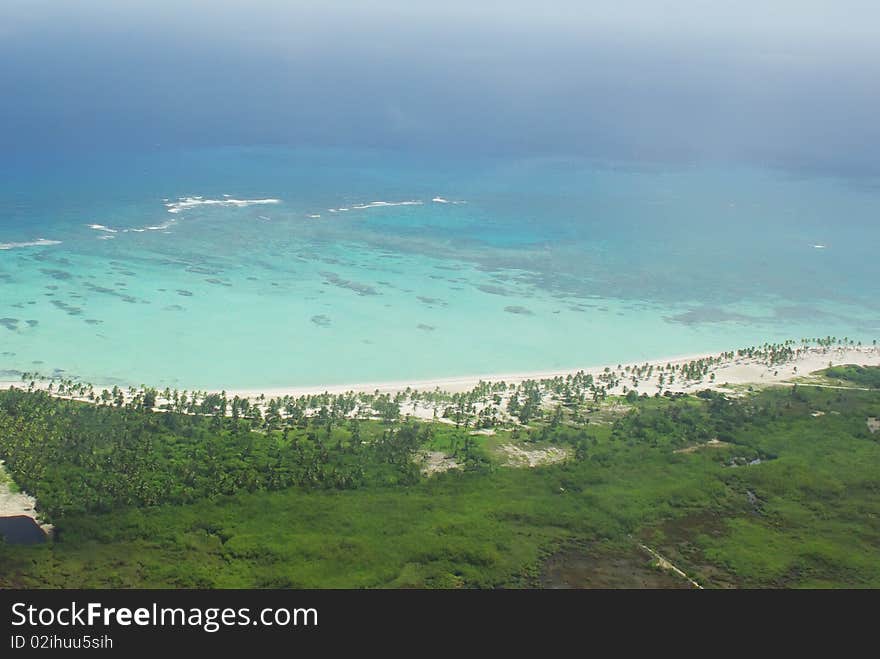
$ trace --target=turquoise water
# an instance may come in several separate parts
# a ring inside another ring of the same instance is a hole
[[[42,159],[2,164],[0,196],[0,375],[14,377],[21,371],[61,373],[93,382],[229,389],[424,379],[447,376],[557,369],[727,349],[766,341],[834,334],[869,341],[880,336],[880,258],[880,189],[876,181],[812,176],[748,167],[631,167],[571,159],[443,159],[377,152],[267,148],[164,151],[149,153]]]

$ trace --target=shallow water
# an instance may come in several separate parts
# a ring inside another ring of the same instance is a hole
[[[578,160],[428,159],[379,152],[229,148],[46,160],[4,165],[0,197],[0,379],[13,379],[20,370],[74,376],[93,382],[207,388],[251,388],[417,379],[458,375],[556,369],[727,349],[767,341],[835,334],[869,342],[880,335],[880,303],[877,299],[880,190],[875,181],[798,176],[788,172],[748,168],[630,168]]]

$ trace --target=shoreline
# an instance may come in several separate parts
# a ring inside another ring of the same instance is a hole
[[[542,381],[581,373],[595,377],[613,374],[619,383],[608,387],[608,394],[625,393],[624,388],[627,384],[641,392],[654,392],[648,388],[659,384],[658,373],[665,371],[667,366],[678,367],[700,361],[710,362],[705,377],[664,383],[663,391],[686,392],[701,388],[719,389],[725,386],[783,384],[789,383],[795,377],[802,378],[831,364],[838,365],[851,363],[866,366],[880,366],[880,346],[833,345],[825,346],[793,344],[791,348],[799,352],[797,356],[774,365],[761,357],[738,356],[733,349],[734,358],[725,358],[723,353],[697,353],[654,359],[560,369],[442,377],[419,380],[401,380],[322,385],[275,386],[263,389],[247,388],[177,389],[194,393],[218,394],[224,391],[229,398],[266,399],[348,393],[365,394],[397,394],[407,390],[428,393],[436,391],[452,394],[472,391],[480,383],[504,383],[508,385],[519,385],[526,381]],[[629,370],[635,367],[641,370],[647,367],[658,372],[652,376],[640,372],[632,383]],[[0,388],[24,388],[24,381],[0,381]],[[36,381],[36,388],[45,389],[49,383],[63,378]],[[96,393],[106,387],[95,385]]]
[[[536,381],[571,375],[579,372],[595,375],[605,372],[606,368],[614,371],[620,366],[667,365],[678,365],[700,360],[717,358],[720,353],[707,353],[703,352],[635,362],[625,361],[614,364],[606,364],[561,369],[453,376],[432,378],[421,380],[401,380],[368,382],[328,385],[309,385],[282,387],[272,387],[265,389],[237,388],[225,389],[227,395],[253,398],[264,394],[267,398],[274,397],[329,394],[358,393],[397,393],[409,389],[422,392],[429,392],[437,389],[451,393],[459,393],[472,390],[481,382],[516,384],[531,380]],[[221,389],[208,389],[208,393],[220,393]]]
[[[687,380],[672,384],[667,383],[663,388],[673,392],[685,392],[700,388],[718,389],[725,386],[783,384],[795,377],[803,377],[829,366],[829,362],[838,365],[850,363],[866,366],[880,366],[880,346],[834,346],[826,347],[810,346],[793,346],[804,351],[798,356],[781,364],[771,365],[761,358],[737,357],[721,361],[721,353],[696,353],[635,362],[631,361],[576,368],[449,377],[409,381],[393,381],[322,386],[273,387],[264,390],[250,389],[227,389],[226,395],[252,399],[264,395],[267,399],[325,394],[366,393],[394,394],[407,391],[432,392],[437,390],[452,394],[472,391],[480,382],[519,385],[526,381],[542,381],[581,373],[595,377],[608,373],[623,375],[629,367],[662,369],[668,365],[675,367],[706,360],[720,360],[709,367],[706,378],[699,380]],[[644,392],[647,385],[656,386],[658,376],[648,377],[640,375],[638,389]],[[610,387],[608,394],[622,393],[624,381],[617,386]],[[707,379],[710,374],[714,374],[714,380]]]

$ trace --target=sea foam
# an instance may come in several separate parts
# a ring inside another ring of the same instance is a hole
[[[344,212],[352,210],[363,210],[373,208],[405,206],[412,206],[423,205],[425,202],[418,200],[408,200],[404,201],[397,201],[393,202],[387,201],[374,201],[366,203],[357,204],[346,207],[331,208],[327,209],[330,213]]]
[[[37,240],[31,241],[20,242],[0,243],[0,250],[8,250],[27,247],[38,246],[48,246],[61,244],[61,241],[44,239],[45,238],[38,238]]]
[[[353,205],[352,208],[357,210],[380,207],[406,206],[417,205],[422,205],[424,202],[417,200],[410,200],[406,201],[393,202],[383,201],[375,201],[363,204]]]
[[[277,204],[282,202],[280,199],[271,198],[261,199],[237,199],[224,197],[223,199],[206,199],[201,196],[193,196],[191,197],[181,197],[177,201],[164,203],[169,213],[176,214],[182,211],[201,206],[221,206],[244,207],[252,205]]]

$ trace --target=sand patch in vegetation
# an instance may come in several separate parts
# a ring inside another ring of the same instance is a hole
[[[559,463],[571,456],[571,450],[567,448],[553,447],[539,448],[530,450],[526,450],[514,444],[503,444],[498,446],[498,450],[506,457],[506,466],[517,467],[525,467],[532,468],[545,465]]]
[[[445,453],[437,451],[429,451],[421,454],[421,473],[427,476],[451,470],[460,468],[461,466],[455,459],[446,455]]]
[[[693,453],[703,448],[723,448],[731,445],[730,443],[721,441],[716,438],[714,438],[703,443],[675,450],[672,452],[678,454],[686,454]]]
[[[880,431],[880,418],[874,417],[867,417],[867,425],[868,429],[872,434]]]

